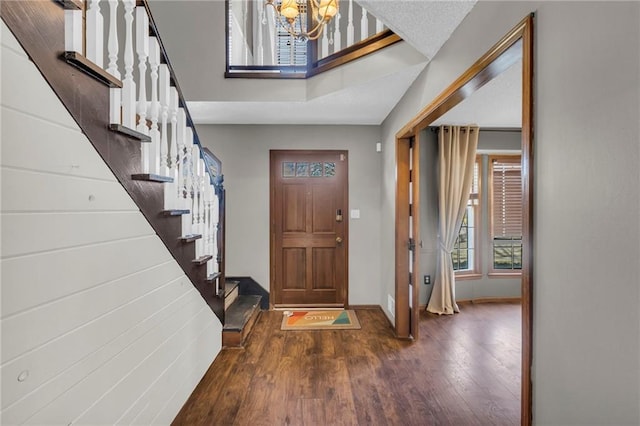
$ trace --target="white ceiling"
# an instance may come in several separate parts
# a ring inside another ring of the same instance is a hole
[[[492,127],[503,128],[521,128],[522,118],[521,108],[522,104],[522,61],[519,60],[506,70],[483,86],[462,102],[435,121],[432,125],[458,125],[477,124],[482,128]]]
[[[425,61],[416,65],[411,65],[358,84],[349,84],[326,95],[312,98],[306,101],[287,102],[229,101],[210,101],[188,102],[188,106],[194,122],[200,124],[340,124],[373,125],[381,124],[425,67],[475,5],[476,0],[358,0],[360,4],[381,20],[411,46],[425,56]],[[518,62],[438,120],[433,124],[477,124],[483,127],[521,127],[521,63]]]

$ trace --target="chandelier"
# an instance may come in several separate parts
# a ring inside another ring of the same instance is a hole
[[[312,29],[308,31],[301,30],[306,27],[306,23],[300,22],[300,31],[296,32],[295,25],[300,14],[299,7],[308,2],[305,0],[282,0],[280,5],[276,5],[274,0],[266,0],[266,4],[273,7],[277,15],[280,25],[290,34],[297,39],[302,41],[311,40],[316,40],[322,35],[324,28],[338,12],[338,4],[339,0],[308,0],[311,9],[311,23]]]

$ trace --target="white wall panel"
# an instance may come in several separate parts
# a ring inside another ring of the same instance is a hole
[[[206,309],[200,314],[205,316],[199,320],[207,326],[185,349],[171,366],[162,372],[144,394],[127,412],[124,416],[117,420],[117,424],[152,424],[154,419],[174,398],[177,393],[181,397],[187,393],[179,390],[184,387],[190,389],[194,388],[208,368],[211,363],[206,361],[193,365],[192,361],[198,358],[198,353],[211,353],[216,343],[210,336],[220,332],[217,324],[206,317],[214,314]],[[183,405],[185,401],[181,399],[178,403],[172,405],[171,413],[177,412]],[[159,422],[163,424],[171,422],[173,418],[173,414]]]
[[[173,320],[172,324],[183,324],[179,329],[163,330],[163,337],[172,332],[170,336],[161,342],[157,342],[153,345],[156,349],[145,358],[140,360],[139,364],[132,370],[123,374],[123,378],[105,393],[98,402],[76,420],[78,424],[94,424],[98,422],[106,422],[113,425],[120,416],[120,412],[113,409],[126,405],[148,389],[150,383],[156,381],[161,376],[168,366],[173,365],[187,349],[193,345],[207,327],[208,313],[205,311],[210,309],[199,304],[194,307],[200,310],[194,313],[194,308],[180,312],[181,317],[180,321]],[[141,350],[136,350],[131,353],[139,357]]]
[[[93,213],[77,212],[68,213],[29,213],[3,214],[2,221],[3,249],[2,257],[8,257],[74,247],[149,235],[153,231],[140,212],[97,212]]]
[[[20,45],[6,25],[2,25],[1,33],[0,44],[4,47],[8,48],[12,50],[20,56],[27,59],[28,57]]]
[[[191,293],[187,293],[159,309],[139,323],[133,326],[101,348],[82,359],[52,378],[43,383],[25,382],[20,387],[14,377],[3,376],[3,405],[2,419],[8,424],[22,423],[34,413],[46,405],[51,403],[63,393],[77,384],[94,371],[114,357],[172,315],[183,309],[185,305],[192,301],[195,296],[200,297],[194,289]],[[15,388],[12,394],[7,393]],[[219,339],[211,339],[215,342]],[[6,399],[11,396],[11,400]]]
[[[1,77],[2,93],[1,105],[20,111],[27,112],[31,115],[74,129],[79,128],[76,123],[51,89],[33,63],[24,57],[7,48],[2,47],[2,73]]]
[[[210,366],[203,357],[198,357],[197,354],[202,353],[211,353],[218,343],[207,337],[213,333],[217,333],[220,328],[219,324],[212,321],[193,347],[190,353],[185,354],[184,361],[187,365],[191,365],[195,359],[197,363],[195,370],[194,368],[189,375],[185,373],[179,375],[182,381],[175,379],[174,384],[173,391],[170,398],[153,398],[153,401],[161,401],[161,409],[156,410],[154,404],[149,404],[143,411],[133,424],[169,424],[176,415],[172,414],[178,412],[183,406],[191,389],[196,387]],[[165,389],[158,385],[157,389]],[[177,367],[174,371],[178,371]]]
[[[1,167],[0,171],[2,175],[2,212],[18,212],[22,211],[41,212],[102,211],[116,211],[120,210],[137,211],[137,206],[119,183],[111,181],[105,181],[30,171]],[[30,193],[34,192],[37,187],[38,196],[29,196]],[[62,187],[65,191],[59,191]]]
[[[6,317],[16,313],[93,287],[149,268],[172,259],[170,254],[155,235],[144,237],[37,254],[2,260],[0,266],[2,277],[2,316]],[[123,253],[136,253],[131,256],[122,256]]]
[[[176,348],[166,348],[166,342],[171,340],[175,333],[187,327],[196,325],[190,322],[203,307],[196,298],[191,298],[188,304],[145,334],[98,369],[87,376],[79,383],[56,399],[56,403],[48,406],[29,419],[27,423],[36,425],[48,422],[59,424],[67,424],[71,422],[79,424],[113,424],[125,407],[145,390],[138,388],[145,384],[128,380],[134,372],[140,369],[153,368],[157,357],[162,358],[157,362],[170,364]],[[105,396],[113,397],[113,390],[121,391],[119,402],[116,394],[114,399],[104,400]],[[93,413],[93,418],[81,417],[86,413]],[[96,414],[97,407],[107,408]],[[149,375],[144,380],[152,380],[156,378]],[[196,326],[201,329],[202,325]]]
[[[68,424],[79,418],[85,423],[110,424],[120,418],[151,418],[163,407],[162,423],[170,423],[220,349],[221,325],[151,227],[8,30],[2,22],[2,98],[1,135],[3,156],[0,160],[1,194],[1,293],[0,326],[2,333],[0,368],[2,399],[1,424]],[[167,408],[169,399],[182,402]],[[184,385],[176,385],[184,377],[190,378]]]
[[[78,129],[72,129],[3,106],[1,110],[2,120],[1,136],[3,141],[1,165],[68,175],[89,177],[112,181],[116,181],[115,177],[101,158],[97,155],[94,146],[88,143],[85,135]],[[34,150],[38,150],[40,155],[33,155]]]
[[[70,332],[54,338],[42,346],[33,349],[13,359],[3,359],[0,371],[3,377],[12,378],[17,378],[22,371],[29,371],[29,384],[33,386],[45,382],[90,354],[101,349],[127,330],[132,324],[136,324],[151,316],[157,309],[186,294],[189,287],[185,277],[174,281],[161,287],[154,291],[121,307]],[[21,390],[27,388],[24,381],[22,387],[3,389],[3,404],[8,404],[14,401],[17,396],[22,396]]]
[[[121,306],[126,304],[154,290],[161,283],[178,279],[184,274],[175,262],[169,261],[150,269],[144,270],[120,279],[106,283],[82,292],[70,295],[3,320],[2,325],[2,359],[12,359],[22,353],[46,343],[53,336],[60,336],[80,327],[91,321],[109,313]],[[93,303],[86,303],[89,299]],[[55,317],[55,321],[50,320]]]

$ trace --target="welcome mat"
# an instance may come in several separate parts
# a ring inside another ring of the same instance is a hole
[[[330,310],[326,311],[310,310],[308,311],[284,311],[283,320],[281,326],[281,330],[327,330],[350,329],[360,329],[361,327],[357,317],[353,310]]]

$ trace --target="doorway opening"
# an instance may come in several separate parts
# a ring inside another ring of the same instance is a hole
[[[523,213],[522,218],[522,260],[521,283],[522,333],[521,391],[521,425],[530,425],[532,420],[531,368],[532,350],[533,232],[533,50],[533,15],[529,15],[516,26],[408,123],[396,135],[396,199],[395,250],[396,254],[395,277],[396,304],[395,309],[395,333],[400,338],[418,338],[419,304],[419,286],[414,271],[419,271],[419,257],[411,254],[420,241],[419,212],[419,203],[412,200],[420,200],[420,167],[419,156],[421,132],[488,82],[506,70],[517,61],[522,60],[522,96],[521,167]]]

